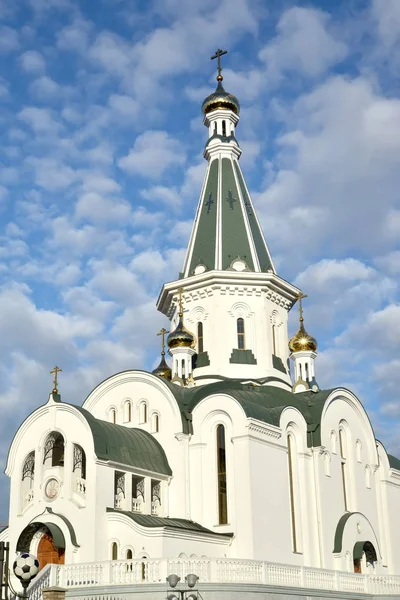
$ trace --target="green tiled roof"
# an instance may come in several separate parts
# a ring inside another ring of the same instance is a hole
[[[237,380],[228,380],[214,383],[195,388],[182,388],[165,381],[176,399],[181,411],[183,429],[184,433],[190,433],[192,429],[192,411],[201,400],[212,394],[226,394],[237,400],[242,407],[247,417],[251,417],[279,427],[281,413],[287,406],[292,406],[300,411],[307,423],[307,441],[309,447],[321,445],[320,428],[320,421],[323,407],[327,398],[333,390],[323,390],[316,393],[309,391],[295,394],[290,391],[272,385],[256,386],[243,384]]]
[[[142,429],[125,427],[97,419],[89,412],[81,407],[75,405],[71,405],[83,415],[88,423],[92,432],[94,443],[96,456],[100,459],[109,460],[162,474],[173,475],[165,453],[162,447],[156,439],[150,434]]]
[[[389,463],[391,468],[395,469],[400,471],[400,459],[399,459],[392,455],[388,454]]]
[[[223,535],[231,538],[232,534],[223,534],[212,531],[195,522],[186,519],[176,518],[161,517],[127,511],[119,510],[112,508],[107,508],[107,512],[112,512],[121,513],[130,518],[141,526],[151,528],[164,528],[184,530],[195,532],[204,533],[210,535]]]

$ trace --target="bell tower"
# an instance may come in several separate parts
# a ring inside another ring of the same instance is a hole
[[[241,150],[235,135],[240,116],[240,105],[237,97],[226,91],[223,85],[221,58],[227,52],[219,49],[212,58],[218,61],[217,87],[204,101],[202,106],[203,122],[209,132],[203,155],[207,162],[205,177],[180,279],[163,286],[157,304],[158,309],[171,320],[171,331],[179,326],[179,289],[184,287],[185,323],[195,337],[192,375],[197,386],[215,381],[227,379],[249,380],[259,384],[269,383],[291,389],[287,325],[288,312],[298,297],[299,290],[278,276],[276,271],[239,164]]]

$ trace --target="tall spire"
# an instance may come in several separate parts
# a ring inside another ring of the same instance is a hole
[[[235,135],[240,113],[240,103],[236,96],[226,91],[223,86],[221,58],[227,54],[226,50],[218,49],[210,59],[217,60],[217,88],[203,100],[204,125],[208,128],[208,138],[204,150],[207,168],[182,272],[178,280],[164,284],[157,306],[171,321],[171,333],[168,339],[169,352],[172,356],[173,381],[182,384],[192,368],[196,385],[228,379],[258,380],[262,385],[273,380],[279,386],[291,389],[287,327],[288,312],[296,300],[299,290],[277,275],[239,164],[241,150]],[[188,335],[183,323],[183,312],[179,288],[185,286],[185,323],[197,336]]]
[[[219,49],[210,59],[218,59],[217,89],[204,100],[202,107],[205,125],[209,128],[209,137],[203,154],[208,161],[208,166],[195,221],[184,265],[184,277],[210,270],[233,270],[259,272],[275,272],[271,257],[238,162],[241,151],[235,136],[235,129],[239,119],[240,105],[238,99],[232,94],[226,92],[222,85],[221,58],[228,51]]]

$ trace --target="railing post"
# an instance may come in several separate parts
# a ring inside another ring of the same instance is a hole
[[[209,581],[213,583],[217,583],[219,581],[217,560],[216,558],[213,558],[209,559]]]
[[[364,576],[364,590],[365,592],[369,592],[369,577],[366,573]]]
[[[171,573],[168,573],[168,559],[163,558],[165,559],[160,559],[159,564],[159,572],[160,580],[163,584],[166,580],[167,576]]]
[[[108,563],[106,563],[104,571],[104,584],[111,584],[112,582],[113,565],[112,561],[108,561]]]
[[[52,564],[50,565],[49,582],[49,587],[59,586],[57,579],[57,571],[59,567],[58,565]]]
[[[304,566],[301,565],[300,568],[300,584],[303,589],[305,586],[305,571]]]
[[[339,573],[336,569],[334,572],[334,589],[338,591],[339,591],[340,587],[339,582]]]

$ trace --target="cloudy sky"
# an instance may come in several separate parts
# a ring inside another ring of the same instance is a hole
[[[343,385],[351,388],[367,406],[377,435],[391,452],[400,454],[400,314],[398,281],[400,272],[400,0],[189,0],[0,0],[0,415],[0,468],[2,472],[13,433],[29,412],[46,401],[52,386],[49,372],[55,363],[63,368],[60,384],[63,400],[80,404],[95,385],[114,372],[132,368],[152,369],[158,360],[158,328],[167,324],[154,307],[162,282],[175,279],[181,266],[205,169],[202,151],[206,136],[200,111],[201,101],[215,86],[215,64],[208,59],[219,46],[230,50],[224,61],[225,88],[238,96],[243,107],[237,136],[243,150],[241,163],[279,273],[309,294],[305,306],[306,326],[320,341],[316,376],[321,386]],[[7,521],[8,481],[0,474],[0,521]],[[291,315],[291,331],[296,327],[296,314]]]

